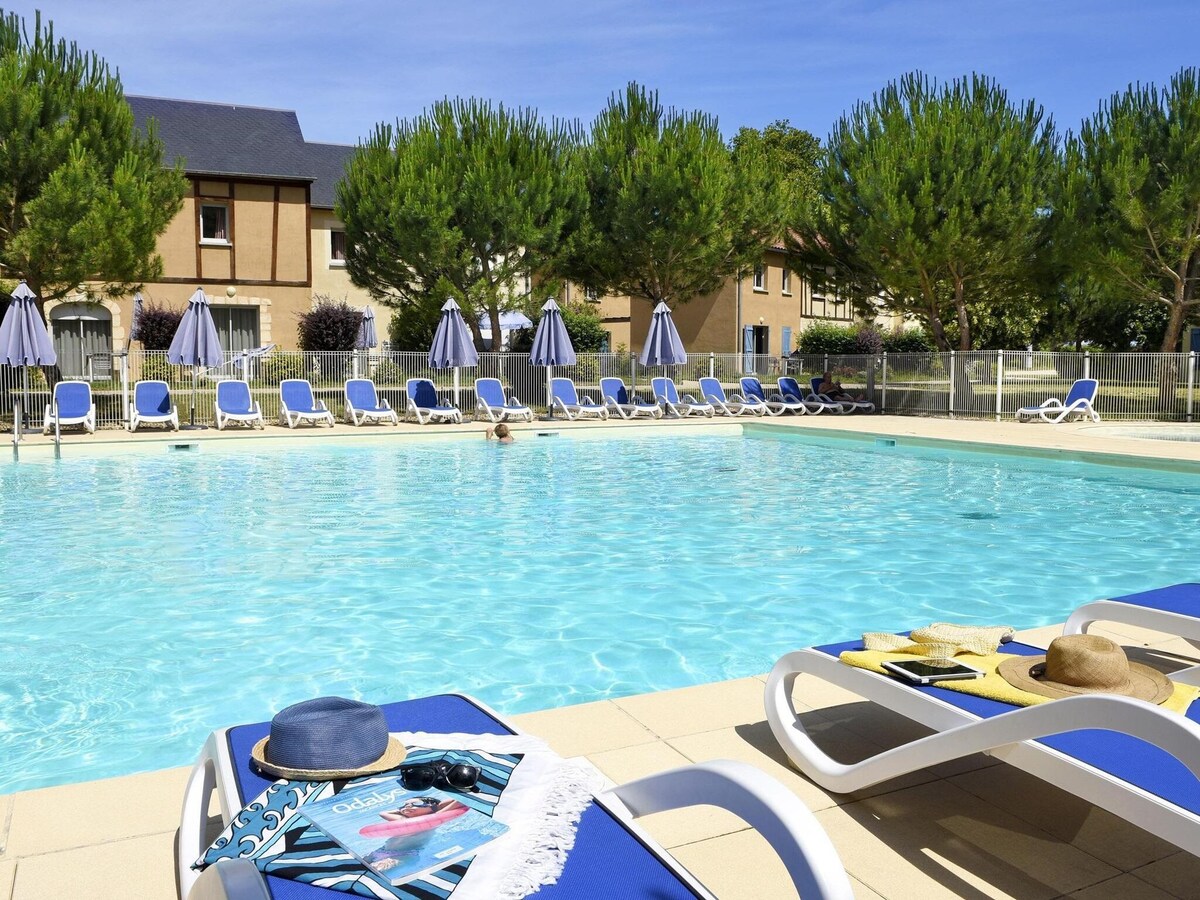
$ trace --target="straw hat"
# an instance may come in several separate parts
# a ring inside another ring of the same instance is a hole
[[[1000,663],[996,671],[1014,687],[1037,695],[1055,698],[1097,693],[1120,694],[1158,704],[1170,698],[1175,686],[1165,675],[1151,667],[1129,661],[1123,649],[1113,641],[1096,635],[1078,634],[1058,637],[1053,640],[1044,656],[1012,656]]]
[[[406,757],[406,747],[389,734],[384,714],[378,706],[338,697],[322,697],[292,705],[282,710],[272,719],[269,736],[258,741],[251,750],[251,757],[258,769],[270,775],[295,780],[319,781],[342,780],[385,771],[397,767]]]

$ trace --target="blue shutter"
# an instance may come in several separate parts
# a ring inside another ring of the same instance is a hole
[[[785,326],[782,328],[781,347],[781,355],[786,357],[792,352],[792,328]]]
[[[754,347],[754,337],[753,326],[744,326],[743,331],[743,371],[749,373],[754,371],[753,359]]]

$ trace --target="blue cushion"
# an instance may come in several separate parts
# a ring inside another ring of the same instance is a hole
[[[1174,756],[1142,740],[1112,731],[1087,729],[1044,738],[1038,741],[1200,816],[1200,781]],[[933,686],[904,686],[910,689],[928,693],[949,704],[985,719],[1020,708],[1005,703]],[[813,648],[836,657],[843,651],[864,649],[859,639]],[[1031,656],[1043,654],[1045,650],[1013,641],[1002,646],[1003,652]],[[1200,723],[1200,702],[1193,702],[1186,717]]]
[[[694,900],[699,896],[664,866],[623,824],[593,802],[581,817],[576,842],[557,884],[546,886],[533,895],[541,900],[591,900],[602,897],[617,900]],[[442,695],[383,705],[383,710],[390,730],[508,734],[512,731],[466,698],[454,695]],[[227,733],[230,754],[233,758],[240,800],[243,805],[273,783],[249,767],[249,752],[255,743],[269,733],[269,722],[233,727]],[[271,876],[266,879],[274,900],[316,900],[347,895]]]
[[[1120,602],[1188,616],[1200,616],[1200,583],[1183,583],[1159,589],[1113,598],[1114,602]]]

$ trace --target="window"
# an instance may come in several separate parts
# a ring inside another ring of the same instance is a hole
[[[330,230],[330,265],[336,267],[341,266],[345,266],[346,258],[346,235],[344,231],[336,230]]]
[[[597,290],[589,287],[590,288],[585,288],[585,298],[587,302],[595,303],[599,303],[600,299]]]
[[[238,352],[259,347],[259,308],[255,306],[225,306],[213,305],[211,309],[222,349],[231,352]]]
[[[112,364],[112,331],[111,314],[103,307],[97,304],[79,302],[61,304],[53,309],[50,314],[59,368],[64,377],[89,379],[110,377]]]
[[[754,270],[753,281],[753,289],[757,291],[766,291],[766,273],[763,265],[757,265]]]
[[[200,213],[201,231],[201,243],[229,244],[228,217],[228,207],[223,204],[202,204]]]
[[[785,295],[791,295],[790,282],[791,271],[785,266],[781,271],[781,292]]]

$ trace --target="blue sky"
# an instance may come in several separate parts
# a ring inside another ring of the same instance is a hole
[[[658,89],[664,104],[714,113],[728,136],[743,124],[758,127],[783,117],[823,138],[839,115],[905,71],[917,68],[942,79],[977,71],[996,77],[1014,98],[1038,100],[1062,127],[1074,128],[1103,98],[1137,80],[1164,83],[1182,66],[1200,64],[1194,49],[1200,26],[1199,0],[750,0],[644,0],[527,0],[513,4],[464,0],[209,0],[203,3],[169,3],[159,0],[44,0],[7,7],[30,18],[37,7],[54,22],[58,34],[97,51],[118,68],[128,93],[296,109],[307,139],[353,144],[378,122],[411,117],[442,96],[471,95],[539,109],[545,115],[591,121],[611,93],[633,79]]]

